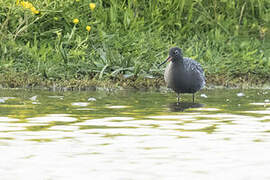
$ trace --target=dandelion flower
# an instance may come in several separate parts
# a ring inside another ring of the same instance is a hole
[[[28,2],[28,9],[29,9],[33,8],[33,4]]]
[[[86,25],[86,29],[89,33],[91,29],[91,26],[88,25],[87,27]]]
[[[31,10],[33,13],[37,10],[36,9],[35,7],[31,7],[30,11]]]
[[[92,11],[95,9],[96,5],[95,3],[90,3],[89,6]]]
[[[41,13],[37,10],[36,10],[32,13],[37,14]]]
[[[22,1],[21,3],[23,7],[29,9],[33,8],[33,7],[32,3],[31,3],[27,1]]]
[[[79,22],[79,21],[76,17],[73,21],[74,24],[78,24]]]
[[[25,7],[25,3],[26,2],[22,1],[20,3],[21,6]]]

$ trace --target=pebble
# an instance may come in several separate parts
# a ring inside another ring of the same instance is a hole
[[[37,97],[38,96],[34,96],[28,99],[32,100],[30,101],[36,101]]]
[[[208,95],[204,94],[199,95],[204,98],[207,98],[207,96]]]
[[[71,104],[74,106],[79,106],[84,107],[89,105],[89,103],[85,102],[75,102]]]
[[[96,101],[96,99],[92,97],[87,99],[89,100],[87,101]]]
[[[238,98],[239,97],[242,97],[246,95],[243,93],[237,93]]]

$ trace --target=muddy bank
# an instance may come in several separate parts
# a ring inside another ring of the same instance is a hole
[[[130,78],[125,78],[121,77],[109,79],[109,78],[104,79],[92,78],[86,77],[82,79],[56,80],[50,79],[45,79],[38,76],[34,76],[20,73],[14,74],[0,74],[0,88],[29,88],[38,89],[61,90],[96,90],[97,88],[112,89],[139,89],[143,90],[150,89],[159,89],[165,87],[165,83],[163,77],[147,78],[136,77]],[[207,83],[206,88],[224,87],[227,88],[270,88],[270,83],[269,79],[265,79],[256,77],[245,77],[231,78],[219,76],[207,76]]]

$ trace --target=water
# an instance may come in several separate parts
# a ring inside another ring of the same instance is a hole
[[[182,100],[186,102],[179,106],[175,106],[176,97],[175,93],[155,92],[121,91],[111,92],[102,91],[98,92],[58,92],[15,90],[0,90],[0,168],[1,180],[18,179],[38,179],[47,180],[56,179],[135,180],[167,179],[171,180],[186,179],[270,179],[270,157],[269,153],[270,145],[270,90],[237,90],[206,90],[197,94],[195,104],[189,103],[192,99],[192,95],[184,95]]]

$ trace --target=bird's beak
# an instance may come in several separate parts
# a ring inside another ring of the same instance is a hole
[[[161,63],[158,67],[159,68],[168,61],[171,61],[172,57],[170,55],[165,61]]]

